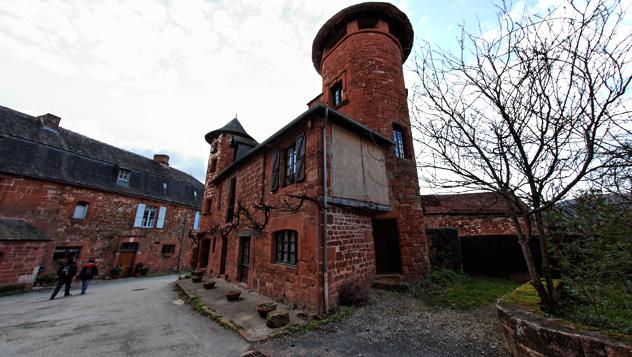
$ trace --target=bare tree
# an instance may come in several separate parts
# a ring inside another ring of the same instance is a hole
[[[530,275],[530,281],[538,293],[543,309],[556,310],[557,302],[547,250],[547,234],[542,214],[579,186],[590,176],[608,168],[626,164],[621,155],[629,128],[629,112],[626,108],[626,91],[630,83],[630,53],[632,38],[623,30],[625,10],[619,0],[575,1],[567,1],[543,14],[526,9],[518,16],[505,4],[499,7],[498,26],[492,31],[472,33],[463,27],[459,41],[460,51],[455,53],[425,45],[419,50],[415,63],[415,70],[419,80],[414,90],[412,103],[413,125],[419,132],[418,143],[422,149],[419,160],[422,178],[441,189],[484,190],[499,193],[511,207],[510,211]],[[540,252],[532,252],[529,243],[533,239],[539,240]],[[541,270],[536,265],[535,254],[541,254]]]

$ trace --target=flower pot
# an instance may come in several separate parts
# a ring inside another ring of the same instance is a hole
[[[195,270],[191,272],[191,276],[194,277],[198,276],[202,277],[203,276],[205,272],[202,270]]]
[[[264,303],[265,304],[261,304],[257,305],[257,311],[261,318],[267,318],[268,313],[275,310],[278,306],[276,304]]]
[[[203,279],[202,276],[193,276],[192,278],[192,282],[195,283],[200,283],[202,280]]]
[[[237,290],[231,290],[233,291],[229,291],[225,294],[228,301],[238,301],[241,293],[241,291]]]
[[[216,282],[214,281],[207,281],[203,283],[203,287],[206,289],[213,289],[215,286]]]

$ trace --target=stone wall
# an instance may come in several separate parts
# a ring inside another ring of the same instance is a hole
[[[107,272],[116,264],[121,244],[127,242],[136,242],[140,245],[133,263],[143,263],[152,271],[172,271],[176,270],[181,239],[184,243],[180,259],[180,269],[190,268],[191,250],[191,241],[185,236],[192,228],[197,208],[139,197],[101,191],[53,182],[3,174],[0,174],[0,216],[24,219],[52,240],[45,247],[41,263],[47,273],[56,271],[53,255],[55,247],[81,247],[79,260],[96,259],[100,272]],[[163,228],[133,228],[137,205],[141,203],[157,207],[166,207],[166,216]],[[85,219],[72,219],[76,204],[80,202],[88,202],[88,211]],[[162,250],[163,245],[175,245],[174,254],[163,255]]]
[[[43,258],[46,251],[47,241],[0,241],[0,286],[8,284],[14,284],[16,283],[28,285],[32,285]]]
[[[591,331],[574,326],[569,322],[564,323],[560,320],[537,315],[523,307],[499,302],[497,306],[498,315],[507,348],[514,357],[553,356],[589,356],[628,357],[632,356],[632,340],[628,338],[627,340],[619,339],[597,332]]]

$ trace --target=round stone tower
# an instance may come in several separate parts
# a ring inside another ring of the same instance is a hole
[[[376,271],[378,275],[400,272],[406,280],[415,280],[429,272],[428,252],[424,228],[417,170],[412,141],[411,130],[403,72],[403,64],[411,51],[414,36],[411,24],[406,15],[392,4],[379,2],[369,2],[351,6],[340,11],[325,23],[314,39],[312,50],[312,61],[317,71],[322,77],[322,95],[315,100],[324,104],[392,140],[394,144],[387,154],[385,165],[389,179],[389,190],[390,212],[373,214],[373,234],[376,247]],[[399,261],[392,265],[402,268],[380,272],[378,245],[381,235],[391,235],[397,230],[398,247],[386,246],[399,252]]]
[[[393,137],[393,123],[409,131],[410,125],[407,103],[407,93],[404,82],[402,65],[410,53],[413,41],[413,31],[407,16],[394,6],[387,3],[370,2],[351,6],[337,13],[320,29],[313,43],[312,52],[313,64],[323,80],[323,95],[321,101],[387,137]],[[409,142],[405,143],[411,149],[410,135],[408,135]]]

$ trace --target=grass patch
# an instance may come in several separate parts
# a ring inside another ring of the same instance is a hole
[[[291,334],[302,332],[306,332],[314,330],[328,324],[340,322],[345,320],[352,316],[355,311],[355,307],[347,307],[339,310],[335,313],[330,315],[325,318],[318,320],[310,320],[307,324],[303,325],[292,325],[288,326],[285,330],[278,333],[273,336],[274,338],[287,336]]]
[[[429,305],[453,309],[462,310],[469,309],[488,304],[494,303],[497,299],[515,289],[519,284],[507,280],[483,277],[475,277],[445,269],[434,271],[431,275],[411,288],[412,293],[423,300]]]
[[[570,327],[576,327],[605,333],[617,337],[624,337],[629,341],[632,334],[632,309],[626,308],[626,305],[619,300],[624,299],[629,300],[629,297],[618,294],[612,294],[608,295],[602,294],[608,298],[602,300],[611,304],[607,305],[603,304],[597,309],[589,304],[571,303],[562,304],[562,308],[555,316],[562,319],[561,323]],[[501,302],[510,305],[517,305],[526,309],[539,315],[544,315],[539,306],[539,298],[533,286],[529,283],[526,283],[501,298]]]

